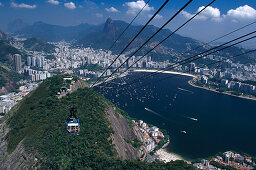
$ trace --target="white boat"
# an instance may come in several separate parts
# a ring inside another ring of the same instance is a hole
[[[188,117],[186,118],[190,119],[194,121],[198,121],[198,119],[192,117]]]

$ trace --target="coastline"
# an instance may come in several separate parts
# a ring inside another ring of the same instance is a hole
[[[170,141],[170,140],[169,138],[167,143],[166,143],[159,149],[155,152],[159,157],[160,161],[161,161],[165,163],[172,162],[170,161],[182,160],[188,163],[188,164],[192,164],[190,163],[192,162],[185,159],[181,156],[172,152],[167,152],[169,151],[165,148],[169,145]]]
[[[159,71],[161,73],[171,74],[175,74],[185,76],[191,77],[192,79],[188,81],[188,84],[196,88],[200,88],[206,90],[207,90],[218,93],[235,97],[244,99],[256,101],[256,98],[252,98],[245,96],[239,96],[226,92],[220,92],[214,89],[209,88],[207,87],[203,87],[193,84],[193,82],[191,82],[195,79],[199,77],[198,76],[190,74],[179,72],[167,71],[161,72],[158,70],[154,70],[140,69],[136,69],[132,71],[135,72],[146,72],[150,73]],[[160,160],[161,161],[165,163],[172,162],[170,161],[182,160],[190,164],[192,160],[187,160],[180,155],[177,154],[172,152],[167,152],[169,151],[165,148],[161,148],[157,150],[156,151],[155,153],[159,156]]]
[[[205,87],[198,86],[192,83],[192,80],[190,80],[189,79],[188,84],[194,87],[203,89],[218,93],[227,95],[239,98],[250,100],[256,101],[256,98],[253,98],[245,96],[240,96],[242,95],[238,96],[230,93],[224,92],[220,92],[214,89],[209,88]],[[170,74],[174,74],[179,75],[191,77],[194,79],[198,77],[196,76],[191,74],[179,72],[167,71],[163,71],[162,73]],[[156,72],[159,70],[154,70],[140,69],[136,69],[132,71],[137,72]]]
[[[179,155],[178,155],[174,153],[169,152],[165,149],[162,148],[158,150],[157,149],[156,154],[159,155],[160,160],[165,163],[172,162],[170,161],[182,160],[188,163],[192,163],[191,162],[186,160]]]
[[[196,76],[191,74],[179,72],[169,71],[162,71],[164,72],[160,72],[158,73],[172,74],[180,75],[187,76],[194,78],[196,78]],[[154,70],[140,69],[136,69],[132,71],[135,72],[149,72],[150,73],[159,71],[161,70]]]
[[[194,87],[203,89],[218,93],[227,95],[239,98],[250,100],[256,101],[256,98],[252,98],[244,96],[240,96],[242,95],[238,96],[230,93],[224,92],[220,92],[214,89],[209,88],[205,87],[198,86],[192,83],[192,80],[190,80],[189,79],[188,84]]]

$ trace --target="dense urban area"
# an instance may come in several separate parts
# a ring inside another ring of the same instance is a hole
[[[82,79],[87,80],[98,78],[102,73],[104,68],[105,68],[118,56],[109,51],[100,49],[98,50],[91,48],[72,47],[70,43],[64,42],[52,43],[55,47],[54,51],[50,53],[43,51],[33,51],[25,49],[22,42],[20,38],[16,41],[13,41],[12,45],[18,49],[25,51],[27,58],[25,62],[23,63],[19,54],[14,54],[14,63],[13,63],[15,70],[21,74],[23,74],[28,78],[18,83],[21,84],[20,92],[16,93],[11,93],[1,97],[1,112],[6,113],[15,104],[18,99],[26,94],[30,91],[41,81],[46,79],[46,78],[58,73],[71,74],[80,76]],[[228,58],[223,64],[224,68],[209,67],[205,66],[202,68],[193,63],[183,66],[176,67],[173,71],[181,72],[185,72],[197,75],[197,78],[193,81],[195,85],[206,87],[212,89],[216,89],[220,92],[229,92],[234,95],[241,96],[246,96],[252,98],[256,96],[256,90],[255,86],[256,76],[256,66],[252,64],[242,64],[233,62]],[[148,56],[139,61],[133,68],[161,69],[173,64],[168,60],[161,62],[153,61],[150,56]],[[127,55],[121,55],[119,59],[113,64],[112,68],[105,73],[105,76],[111,75],[112,71],[125,61]],[[216,62],[225,58],[218,55],[210,55],[206,57]],[[125,66],[128,67],[141,56],[133,56]]]
[[[226,151],[228,152],[224,152],[222,155],[218,155],[214,157],[209,160],[203,159],[199,163],[195,163],[192,165],[198,169],[213,169],[211,170],[218,169],[239,169],[243,170],[248,169],[254,169],[255,163],[255,161],[252,157],[241,154],[235,153],[231,151]]]

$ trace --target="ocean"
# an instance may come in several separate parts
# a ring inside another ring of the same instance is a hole
[[[165,129],[170,136],[170,143],[167,148],[168,151],[179,155],[188,160],[194,160],[199,158],[203,158],[214,155],[218,153],[230,150],[238,152],[244,152],[252,155],[256,155],[256,149],[255,145],[256,141],[256,101],[244,99],[214,92],[199,88],[193,87],[187,83],[192,77],[177,75],[165,74],[163,73],[145,80],[136,81],[132,86],[127,86],[127,83],[138,77],[151,73],[133,72],[127,76],[116,80],[112,83],[105,84],[106,88],[98,90],[114,103],[129,114],[133,118],[144,121],[150,124],[157,126],[162,129]],[[141,85],[152,82],[146,86]],[[165,81],[158,81],[165,78]],[[168,76],[173,78],[166,79]]]

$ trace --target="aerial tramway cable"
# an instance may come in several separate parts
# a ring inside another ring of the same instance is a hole
[[[116,73],[119,69],[120,68],[132,57],[144,46],[157,34],[171,21],[181,12],[182,12],[184,8],[188,6],[193,0],[190,0],[178,11],[160,28],[149,38],[134,52],[119,66],[111,73],[111,75],[106,78],[103,82],[103,83],[107,81],[110,77]]]
[[[172,68],[176,68],[174,66],[181,63],[185,61],[191,62],[190,59],[192,59],[198,56],[202,55],[215,49],[219,48],[228,44],[235,41],[250,35],[256,33],[256,31],[253,31],[249,33],[234,39],[222,44],[218,46],[216,46],[212,48],[200,53],[193,56],[189,57],[185,59],[172,64],[169,66],[163,69],[159,70],[157,70],[157,71],[145,76],[142,76],[138,78],[127,84],[125,85],[130,85],[137,82],[138,80],[147,79],[145,78],[150,77],[163,72]],[[233,44],[232,46],[234,46]],[[180,66],[179,64],[178,66]]]
[[[114,42],[110,47],[109,50],[111,50],[116,43],[122,36],[125,32],[130,26],[134,21],[140,14],[148,4],[150,1],[151,0],[148,0],[145,4],[137,14],[132,20],[126,27],[122,32],[117,38]]]
[[[254,52],[256,52],[256,49],[252,50],[233,56],[231,56],[227,58],[220,60],[207,64],[206,64],[203,66],[197,68],[205,68],[203,67],[208,66],[223,62],[224,61],[232,58],[239,57],[239,56]],[[176,75],[172,75],[162,79],[154,81],[151,82],[134,88],[132,89],[136,89],[147,86],[151,84],[154,84],[168,79],[178,76],[178,74],[174,74]],[[185,72],[183,73],[189,73],[189,71]]]
[[[146,27],[157,15],[164,7],[169,1],[170,0],[166,0],[162,5],[154,14],[147,22],[143,27],[135,36],[126,46],[121,52],[112,62],[103,72],[98,79],[90,86],[93,87],[100,79],[107,71],[113,64],[121,55],[130,45],[140,34]]]
[[[217,52],[221,51],[239,44],[245,42],[254,38],[256,38],[256,36],[252,36],[252,37],[242,40],[231,45],[227,46],[223,48],[209,53],[198,57],[184,63],[181,64],[186,64],[192,61],[194,61],[204,57],[208,55],[210,55]],[[158,80],[154,82],[156,82],[156,83],[160,81],[161,81],[163,80]],[[130,86],[132,84],[126,84],[126,86]],[[149,82],[151,83],[147,83],[150,84],[155,83],[153,82]],[[135,87],[137,88],[133,88],[136,89],[140,87]],[[255,51],[253,50],[251,51],[249,52],[251,52]],[[169,78],[165,78],[164,80],[167,79]],[[245,54],[248,53],[247,51]],[[173,68],[175,68],[174,66]],[[172,75],[171,77],[173,77]],[[145,86],[144,84],[143,86]]]
[[[193,16],[178,28],[163,40],[160,42],[154,47],[141,57],[129,67],[125,70],[125,72],[135,64],[148,54],[152,51],[158,46],[173,35],[180,29],[202,12],[213,3],[217,0],[214,0],[212,1],[202,9]],[[148,41],[152,39],[153,36],[157,33],[165,26],[179,13],[187,6],[189,2],[183,6],[178,12],[159,29],[158,32],[157,32],[152,36],[139,48],[129,57],[110,75],[107,79],[102,82],[103,83],[107,81],[115,72],[125,64],[128,60],[144,46]]]

